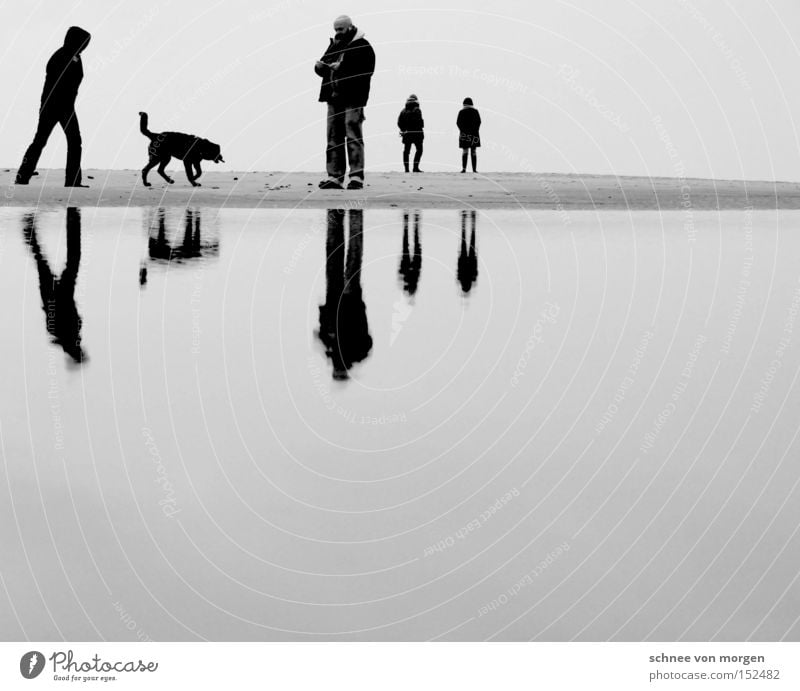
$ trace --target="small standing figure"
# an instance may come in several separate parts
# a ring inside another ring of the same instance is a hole
[[[415,152],[413,164],[413,172],[421,173],[419,165],[423,151],[424,129],[424,121],[416,94],[411,94],[408,98],[404,108],[399,114],[397,123],[404,146],[403,155],[404,172],[409,173],[409,158],[411,146],[415,145]]]
[[[53,129],[58,123],[65,133],[67,142],[67,153],[65,183],[65,187],[86,187],[82,184],[81,165],[82,143],[79,125],[75,110],[75,102],[80,84],[83,78],[82,64],[80,55],[90,41],[90,34],[80,27],[71,26],[66,33],[63,46],[52,55],[47,64],[45,81],[41,99],[37,129],[33,141],[26,151],[16,177],[16,184],[26,185],[34,173],[43,149]]]
[[[462,150],[462,165],[461,174],[466,172],[468,152],[471,154],[471,161],[473,173],[477,172],[477,154],[476,150],[480,145],[480,133],[481,119],[478,110],[474,107],[472,99],[468,97],[463,100],[463,106],[458,115],[456,123],[459,130],[459,146]]]

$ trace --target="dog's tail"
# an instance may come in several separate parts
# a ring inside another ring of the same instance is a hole
[[[148,117],[147,113],[143,112],[139,112],[140,120],[140,130],[142,134],[152,140],[156,137],[148,128]]]

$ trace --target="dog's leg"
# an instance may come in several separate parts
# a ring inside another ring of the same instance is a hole
[[[192,172],[192,166],[191,162],[184,160],[185,171],[188,179],[192,186],[200,186],[200,184],[196,182]]]
[[[166,157],[168,158],[161,159],[160,164],[157,171],[169,184],[173,184],[174,180],[169,177],[166,173],[165,168],[170,161],[170,157]]]
[[[201,168],[200,161],[198,161],[193,164],[194,165],[195,173],[195,180],[199,179],[199,178],[202,174],[202,170]]]
[[[147,176],[150,170],[158,164],[158,159],[151,157],[148,163],[142,170],[142,180],[144,186],[152,186],[147,180]]]

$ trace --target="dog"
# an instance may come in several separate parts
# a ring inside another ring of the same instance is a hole
[[[165,167],[173,157],[183,160],[187,177],[192,186],[201,186],[196,180],[203,174],[200,165],[201,160],[210,160],[216,163],[224,162],[219,145],[208,140],[193,135],[175,132],[152,133],[148,128],[148,114],[140,111],[140,132],[151,140],[148,148],[149,162],[142,170],[142,178],[144,186],[152,186],[147,181],[147,176],[150,170],[158,165],[157,172],[169,183],[173,185],[174,181],[166,174]]]

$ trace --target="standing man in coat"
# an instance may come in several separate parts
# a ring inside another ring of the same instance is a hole
[[[28,184],[30,178],[34,173],[44,146],[56,124],[60,124],[66,136],[68,149],[67,153],[65,183],[65,187],[82,187],[81,163],[82,143],[79,125],[75,110],[75,102],[83,74],[82,64],[80,54],[87,46],[91,37],[89,33],[80,27],[72,26],[67,30],[63,46],[54,52],[47,64],[44,88],[42,94],[37,128],[33,141],[26,151],[16,177],[15,184]]]
[[[320,182],[319,187],[323,189],[342,189],[348,161],[350,170],[348,189],[362,189],[364,178],[364,149],[362,125],[365,118],[364,109],[368,100],[371,80],[375,67],[375,53],[363,33],[355,27],[348,16],[342,15],[334,21],[335,34],[321,59],[316,62],[315,71],[322,79],[319,101],[328,103],[327,120],[327,148],[326,153],[327,179]]]

